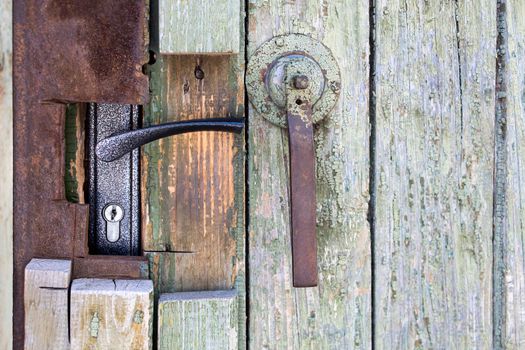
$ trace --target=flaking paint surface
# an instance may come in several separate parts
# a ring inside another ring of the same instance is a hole
[[[292,285],[291,262],[288,150],[287,130],[270,123],[251,106],[249,112],[249,171],[248,175],[249,195],[249,243],[250,299],[249,347],[255,349],[365,349],[371,348],[371,271],[369,225],[367,221],[369,168],[368,78],[369,64],[368,1],[312,1],[250,0],[248,4],[248,55],[252,55],[260,45],[274,36],[290,33],[300,33],[312,36],[321,41],[332,51],[341,68],[341,94],[335,109],[315,128],[315,138],[317,182],[317,217],[319,288],[294,289]]]
[[[425,349],[489,349],[492,345],[492,229],[494,145],[496,9],[494,1],[413,1],[402,2],[380,1],[376,2],[376,163],[375,239],[373,248],[375,264],[374,340],[377,348]]]

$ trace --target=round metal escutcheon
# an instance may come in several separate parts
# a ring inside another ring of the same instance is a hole
[[[312,86],[313,113],[312,118],[313,122],[317,123],[327,116],[336,104],[340,91],[340,72],[337,62],[332,53],[324,44],[308,36],[301,34],[290,34],[276,37],[261,45],[251,57],[247,67],[246,82],[248,95],[251,103],[258,112],[269,121],[281,127],[286,127],[285,92],[286,79],[284,76],[286,71],[285,67],[293,67],[293,75],[307,75]]]

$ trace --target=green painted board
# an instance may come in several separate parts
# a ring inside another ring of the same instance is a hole
[[[184,350],[198,349],[203,350],[238,350],[238,314],[236,298],[237,294],[235,290],[190,292],[162,294],[159,300],[158,315],[158,346],[159,350],[169,350],[173,349]]]
[[[525,348],[525,180],[524,176],[525,172],[525,16],[525,2],[521,0],[508,0],[500,4],[500,17],[498,23],[501,38],[498,48],[501,61],[499,66],[503,72],[498,78],[502,80],[501,91],[498,95],[498,127],[497,139],[501,157],[496,165],[499,173],[497,206],[495,226],[498,237],[495,248],[496,262],[496,280],[500,285],[495,287],[494,306],[496,312],[496,349],[516,350]]]
[[[159,45],[161,54],[234,54],[239,53],[240,45],[241,2],[237,0],[159,0]]]
[[[12,283],[13,279],[12,246],[13,182],[13,149],[12,142],[13,138],[12,97],[12,1],[1,1],[0,6],[0,109],[1,113],[0,122],[0,183],[2,188],[0,195],[0,277],[2,284],[0,291],[0,336],[0,349],[10,350],[12,346]]]
[[[369,104],[369,0],[350,0],[312,1],[251,0],[248,9],[248,55],[252,55],[259,46],[276,35],[298,33],[309,35],[321,41],[333,52],[341,71],[341,96],[335,108],[315,130],[315,139],[317,182],[317,219],[319,286],[315,288],[296,289],[292,287],[291,256],[289,178],[288,164],[289,160],[287,130],[270,123],[251,106],[249,112],[248,166],[249,212],[248,242],[249,246],[249,349],[370,349],[372,330],[371,307],[371,269],[370,228],[367,219],[369,195],[369,144],[370,130],[368,110]]]
[[[426,1],[412,0],[401,2],[376,1],[375,63],[375,203],[373,252],[374,256],[374,342],[377,349],[489,349],[492,345],[492,249],[496,42],[496,2],[491,0]]]

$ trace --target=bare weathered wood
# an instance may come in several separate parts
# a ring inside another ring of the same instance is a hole
[[[12,269],[12,235],[13,189],[12,185],[13,159],[12,137],[13,133],[12,122],[12,42],[11,38],[12,32],[11,23],[12,1],[3,1],[0,5],[0,109],[1,113],[0,122],[0,183],[2,188],[0,196],[0,278],[2,285],[0,289],[0,349],[10,350],[12,346]]]
[[[71,350],[98,349],[125,349],[135,350],[152,348],[153,294],[153,283],[148,280],[120,280],[98,279],[78,279],[73,281],[71,288],[71,309],[70,313],[71,325]]]
[[[85,204],[84,186],[86,178],[85,169],[85,139],[86,141],[85,130],[86,104],[77,103],[75,104],[68,104],[66,108],[65,127],[65,172],[64,176],[65,194],[66,198],[69,202]]]
[[[506,153],[497,164],[499,170],[506,168],[506,172],[501,172],[505,177],[501,183],[505,186],[495,199],[502,210],[496,212],[496,234],[500,234],[496,248],[501,248],[499,259],[495,259],[497,273],[501,268],[501,290],[496,286],[495,291],[503,293],[494,295],[496,307],[499,303],[503,309],[495,308],[500,314],[496,314],[496,325],[501,328],[496,329],[495,337],[501,339],[496,349],[525,349],[525,205],[525,180],[523,176],[525,172],[525,19],[525,2],[518,0],[508,0],[500,2],[498,25],[501,37],[498,49],[500,61],[498,67],[503,70],[498,82],[500,89],[497,98],[504,106],[498,105],[497,120],[502,129],[497,140],[501,142],[502,152]],[[497,322],[500,318],[502,323]]]
[[[375,300],[374,336],[376,348],[413,349],[489,349],[492,345],[492,235],[495,85],[496,2],[489,0],[428,1],[414,0],[399,2],[380,0],[376,2],[376,30],[375,47],[376,107],[375,216],[374,220]]]
[[[182,135],[163,139],[145,146],[142,157],[142,214],[143,250],[150,259],[151,277],[155,282],[156,293],[195,290],[218,290],[235,288],[238,292],[239,324],[239,348],[245,348],[244,244],[244,192],[245,188],[244,167],[244,137],[221,133],[207,132]],[[171,121],[213,117],[244,117],[244,40],[241,35],[238,48],[240,55],[159,55],[155,64],[149,68],[150,84],[152,95],[151,101],[145,108],[144,125],[150,125]],[[238,31],[244,32],[243,25],[240,20]]]
[[[249,216],[250,312],[249,347],[255,349],[367,349],[371,347],[371,272],[369,226],[367,221],[369,174],[369,125],[368,121],[369,75],[369,0],[349,1],[344,0],[324,1],[299,0],[295,1],[265,0],[249,1],[248,16],[248,51],[250,55],[264,42],[276,35],[290,33],[304,33],[320,40],[332,50],[339,64],[342,76],[341,97],[335,109],[315,130],[317,185],[317,204],[319,288],[296,289],[292,288],[290,229],[290,212],[287,131],[269,123],[251,107],[249,122]]]
[[[68,291],[71,275],[71,260],[32,259],[25,269],[24,297],[25,313],[25,349],[44,350],[69,350],[68,327]]]
[[[238,350],[238,317],[236,295],[234,290],[227,291],[184,292],[182,293],[162,294],[159,301],[158,314],[158,344],[159,350],[169,350],[173,349],[184,350],[198,349],[203,350],[212,350],[216,349],[227,350]]]
[[[210,53],[214,54],[227,53],[239,53],[241,33],[240,28],[240,17],[241,1],[232,0],[159,0],[159,41],[161,54],[181,54]]]

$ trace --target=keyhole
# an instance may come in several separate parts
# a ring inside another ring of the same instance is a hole
[[[111,219],[112,221],[116,219],[115,218],[117,215],[117,210],[115,206],[112,206],[111,215]]]

